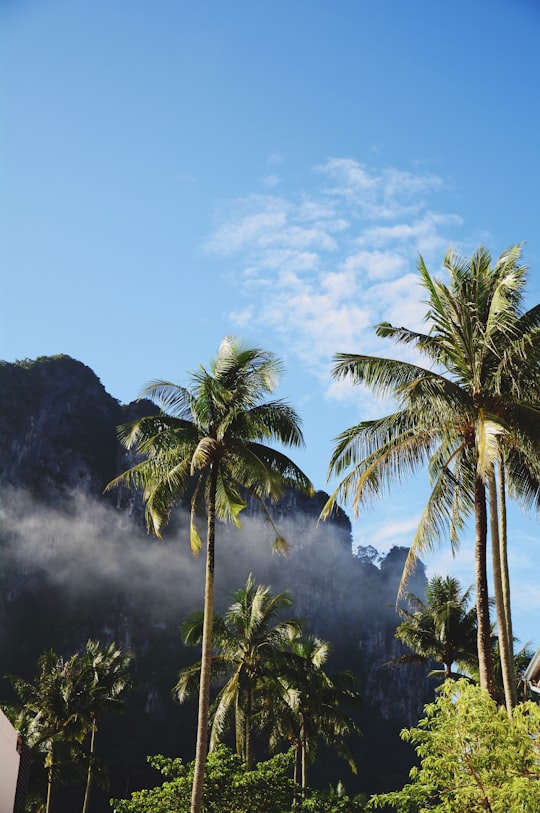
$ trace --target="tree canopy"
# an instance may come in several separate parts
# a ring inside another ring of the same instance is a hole
[[[486,691],[462,679],[446,681],[436,702],[425,707],[426,716],[416,727],[402,731],[402,738],[415,746],[420,762],[410,773],[411,782],[399,791],[379,795],[371,799],[369,809],[389,806],[403,813],[505,813],[511,812],[534,813],[540,809],[540,707],[530,702],[518,705],[511,719]]]

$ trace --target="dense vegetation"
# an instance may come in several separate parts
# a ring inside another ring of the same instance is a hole
[[[431,810],[440,813],[506,813],[511,812],[534,813],[540,809],[540,705],[529,702],[518,705],[509,719],[503,707],[498,707],[487,691],[462,679],[445,683],[436,702],[426,707],[426,716],[417,727],[403,732],[401,737],[415,745],[421,764],[411,771],[411,782],[399,791],[378,796],[371,800],[369,809],[389,806],[403,813],[426,813]]]
[[[307,789],[303,798],[295,798],[296,792],[294,783],[291,777],[292,753],[275,755],[271,760],[259,762],[255,768],[249,769],[239,756],[234,754],[223,745],[208,756],[205,786],[203,794],[203,808],[206,813],[262,813],[285,813],[290,810],[316,813],[360,813],[364,808],[365,799],[361,797],[351,799],[342,787],[324,792]],[[115,800],[111,803],[116,813],[188,813],[194,769],[194,764],[186,766],[179,760],[167,760],[158,756],[149,760],[154,767],[167,777],[167,781],[154,789],[135,792],[129,800]]]

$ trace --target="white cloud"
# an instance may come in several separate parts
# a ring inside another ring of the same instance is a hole
[[[426,311],[426,306],[422,301],[425,297],[423,291],[419,288],[417,274],[407,273],[397,279],[374,285],[370,289],[370,294],[376,302],[383,303],[379,310],[381,321],[388,321],[397,326],[406,326],[411,329],[421,331],[425,326],[423,319]],[[400,355],[403,355],[404,348],[400,348]]]
[[[395,545],[401,545],[406,546],[410,545],[411,541],[418,526],[420,515],[416,514],[410,516],[406,516],[399,519],[393,519],[378,525],[375,531],[370,534],[370,543],[380,552],[386,551],[391,547]]]
[[[321,277],[321,287],[328,292],[332,299],[339,300],[345,300],[354,296],[357,291],[357,283],[354,271],[347,269],[343,271],[333,272],[329,272]]]
[[[217,229],[207,245],[207,250],[212,253],[223,254],[229,254],[246,249],[250,250],[254,245],[258,245],[268,240],[268,235],[286,226],[287,216],[286,211],[276,205],[277,201],[272,206],[267,199],[260,199],[254,198],[254,202],[259,210],[242,217],[235,219],[230,219]]]
[[[277,175],[273,174],[269,174],[262,178],[262,184],[268,188],[274,188],[280,184],[281,180]]]
[[[244,327],[250,324],[253,318],[253,306],[250,306],[241,311],[233,311],[230,315],[233,322],[236,326],[240,327]]]
[[[362,250],[347,257],[344,262],[344,266],[348,269],[363,275],[364,273],[370,280],[381,280],[395,277],[397,273],[402,272],[407,269],[407,262],[404,256],[396,252],[376,250],[372,251]]]
[[[417,212],[424,204],[424,197],[442,187],[443,183],[440,177],[430,173],[413,173],[389,167],[377,170],[370,168],[351,159],[332,158],[315,169],[335,183],[326,190],[328,194],[346,199],[353,207],[359,209],[367,218],[388,220],[401,214]]]
[[[245,302],[230,315],[234,323],[241,326],[253,322],[274,332],[288,355],[296,356],[320,380],[336,351],[388,354],[389,344],[375,338],[373,326],[384,319],[418,329],[425,312],[424,297],[415,268],[420,249],[429,263],[434,255],[439,263],[451,242],[445,230],[461,227],[458,215],[439,212],[431,205],[432,194],[443,187],[442,179],[430,173],[405,171],[390,167],[375,169],[348,158],[332,158],[315,168],[315,187],[296,196],[252,195],[231,203],[205,247],[209,253],[234,257],[234,277]],[[326,377],[327,395],[343,399],[346,387],[330,383]],[[409,349],[399,347],[400,357],[412,357]]]

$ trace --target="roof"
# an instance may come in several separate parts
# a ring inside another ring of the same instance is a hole
[[[540,647],[539,647],[532,658],[524,674],[524,680],[529,683],[533,681],[540,681]]]

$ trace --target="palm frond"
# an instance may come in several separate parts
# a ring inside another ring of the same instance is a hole
[[[177,384],[164,380],[153,380],[147,384],[141,393],[140,398],[151,400],[159,405],[165,414],[168,413],[176,418],[192,422],[194,414],[193,410],[194,404],[194,397],[192,392],[187,388]]]

